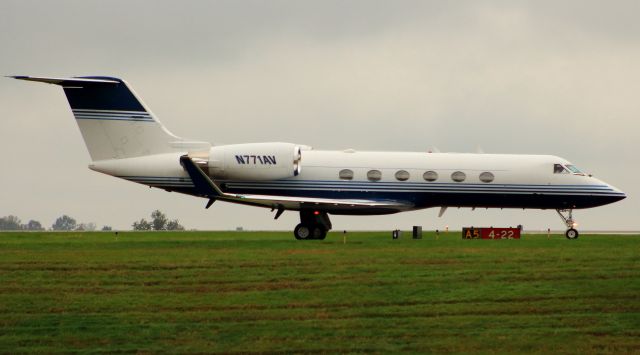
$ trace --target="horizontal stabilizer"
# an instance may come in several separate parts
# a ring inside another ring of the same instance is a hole
[[[15,79],[53,84],[65,86],[68,85],[92,83],[106,83],[117,84],[122,83],[120,79],[108,77],[83,77],[63,78],[41,77],[19,76],[9,76]]]

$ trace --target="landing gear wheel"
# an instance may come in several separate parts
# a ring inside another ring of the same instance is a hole
[[[298,224],[295,228],[294,231],[294,235],[297,240],[305,240],[312,239],[311,228],[308,226],[302,224]]]
[[[312,239],[320,240],[324,240],[326,237],[327,231],[321,226],[314,226],[312,229]]]
[[[579,237],[579,234],[577,230],[573,228],[569,228],[565,233],[566,238],[571,240],[576,239]]]
[[[294,230],[294,235],[297,240],[325,240],[328,231],[331,230],[332,226],[327,212],[307,209],[302,209],[300,212],[300,224],[298,224]]]
[[[556,210],[558,214],[562,219],[568,229],[565,233],[566,238],[571,240],[577,239],[579,235],[578,231],[574,227],[577,225],[573,219],[572,213],[572,209],[567,209],[563,210]]]

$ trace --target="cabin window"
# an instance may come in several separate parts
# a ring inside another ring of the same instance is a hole
[[[485,183],[489,183],[493,181],[494,179],[494,174],[490,172],[482,172],[479,177],[481,181]]]
[[[457,171],[451,174],[451,179],[456,182],[461,182],[465,180],[466,179],[466,175],[465,173],[460,171]]]
[[[423,174],[424,181],[425,180],[431,182],[435,181],[438,179],[438,175],[437,172],[433,171],[428,171]]]
[[[368,170],[367,176],[368,180],[373,181],[377,181],[381,180],[381,171],[377,170],[370,170],[369,172]]]
[[[339,178],[342,180],[352,180],[354,176],[354,174],[352,170],[348,169],[344,169],[339,172]]]
[[[410,176],[409,172],[408,172],[404,170],[400,170],[395,173],[395,178],[400,181],[404,181],[408,180]]]
[[[561,164],[554,164],[554,174],[567,174],[570,172]]]

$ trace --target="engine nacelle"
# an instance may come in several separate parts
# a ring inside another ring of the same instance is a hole
[[[297,176],[301,170],[301,147],[294,144],[288,143],[251,143],[233,145],[215,146],[210,149],[207,163],[208,173],[213,179],[234,180],[270,180],[287,178]],[[198,159],[201,167],[205,161]]]

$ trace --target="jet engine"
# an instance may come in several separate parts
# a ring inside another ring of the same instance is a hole
[[[282,179],[297,176],[301,170],[301,146],[289,143],[251,143],[243,144],[216,146],[211,148],[207,157],[202,154],[190,154],[193,160],[197,164],[214,179],[221,180],[269,180]]]

